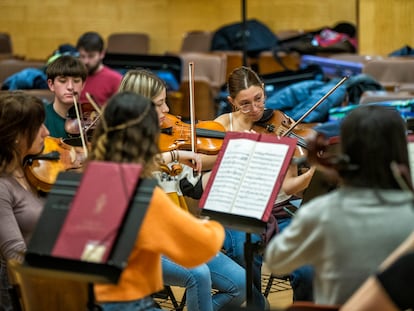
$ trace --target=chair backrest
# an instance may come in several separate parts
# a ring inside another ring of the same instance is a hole
[[[202,77],[194,78],[194,96],[195,118],[202,121],[211,120],[215,119],[216,115],[216,106],[212,89],[210,82],[206,79]],[[189,80],[183,80],[180,88],[181,100],[175,107],[171,107],[171,111],[175,114],[181,116],[185,120],[190,120],[190,105]]]
[[[371,76],[384,86],[387,90],[393,90],[398,87],[399,84],[404,83],[414,83],[414,59],[407,58],[401,57],[389,57],[383,59],[373,60],[365,64],[363,68],[363,73],[367,74]]]
[[[8,55],[12,56],[13,52],[12,43],[11,38],[9,34],[4,32],[0,32],[0,55]]]
[[[241,51],[214,51],[211,53],[215,54],[224,55],[226,58],[226,72],[225,76],[227,78],[234,69],[243,66],[243,52]]]
[[[39,98],[44,102],[46,103],[50,103],[54,101],[54,93],[48,89],[28,89],[26,90],[22,90],[26,93],[35,96]]]
[[[88,304],[89,292],[88,283],[80,280],[74,280],[62,278],[58,278],[54,275],[48,273],[48,270],[35,268],[26,266],[14,261],[9,261],[8,266],[10,282],[16,290],[23,311],[42,311],[46,310],[63,311],[71,311],[86,310]]]
[[[183,52],[209,52],[211,48],[211,44],[213,33],[209,31],[202,31],[196,30],[194,31],[190,31],[185,33],[182,40],[182,43],[180,51]]]
[[[2,59],[4,60],[0,60],[0,86],[4,81],[4,80],[13,74],[19,72],[24,69],[27,68],[42,68],[45,64],[45,62],[37,61],[32,61],[16,59]]]
[[[337,311],[341,308],[340,307],[339,305],[325,305],[317,304],[312,302],[304,301],[296,301],[291,305],[286,308],[285,311]]]
[[[47,270],[24,266],[15,261],[9,261],[8,266],[10,282],[15,289],[23,311],[42,311],[46,310],[63,311],[71,311],[86,310],[88,303],[88,284],[82,281],[72,280],[57,277],[47,273]]]
[[[261,75],[284,71],[287,70],[291,70],[295,71],[299,69],[301,61],[300,55],[296,53],[289,53],[279,52],[277,55],[280,60],[276,60],[274,55],[272,51],[263,51],[259,54],[257,63],[258,67],[258,73]]]
[[[150,49],[150,39],[148,34],[144,33],[136,33],[132,32],[130,33],[113,33],[109,35],[107,42],[107,53],[133,54],[148,54]]]
[[[399,92],[379,91],[366,91],[362,93],[359,104],[363,104],[380,102],[399,101],[411,100],[414,99],[414,94],[406,91]]]
[[[208,80],[214,89],[219,90],[221,86],[225,83],[226,79],[226,70],[227,66],[226,61],[227,59],[225,55],[221,54],[210,54],[204,53],[191,52],[187,53],[180,53],[179,55],[182,60],[182,80],[188,80],[188,68],[189,62],[194,62],[194,78],[204,78]]]

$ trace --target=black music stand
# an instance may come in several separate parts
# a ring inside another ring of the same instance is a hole
[[[207,216],[219,222],[224,226],[237,230],[246,232],[246,240],[244,246],[246,265],[246,307],[253,306],[253,267],[253,258],[255,253],[257,253],[261,246],[261,243],[252,243],[251,238],[251,233],[256,233],[260,234],[263,233],[266,227],[266,223],[257,219],[249,217],[225,213],[202,209],[201,213],[203,216]]]
[[[242,12],[242,44],[243,62],[243,66],[247,66],[247,30],[248,32],[247,25],[247,19],[246,0],[242,0],[241,4]]]

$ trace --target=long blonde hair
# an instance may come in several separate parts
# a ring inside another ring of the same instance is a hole
[[[148,98],[152,99],[160,94],[166,87],[165,83],[157,76],[153,73],[147,70],[143,69],[129,70],[124,76],[122,80],[119,88],[119,92],[126,91],[130,91],[139,94]]]

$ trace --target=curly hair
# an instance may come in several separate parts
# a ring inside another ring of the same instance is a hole
[[[158,140],[160,132],[158,118],[154,105],[151,100],[141,95],[131,92],[121,92],[116,94],[109,100],[102,113],[101,119],[94,132],[91,144],[91,151],[89,154],[89,160],[95,160],[142,164],[144,169],[142,176],[147,177],[151,177],[153,171],[157,169],[156,158],[159,153]]]

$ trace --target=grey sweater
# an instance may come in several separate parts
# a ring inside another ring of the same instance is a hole
[[[328,304],[343,304],[370,274],[374,273],[380,264],[414,229],[414,199],[412,193],[394,190],[382,190],[376,193],[369,189],[341,188],[330,193],[314,199],[301,207],[288,227],[269,242],[265,254],[265,262],[271,271],[277,274],[286,274],[303,265],[311,265],[315,268],[314,285],[314,298],[317,303]]]

